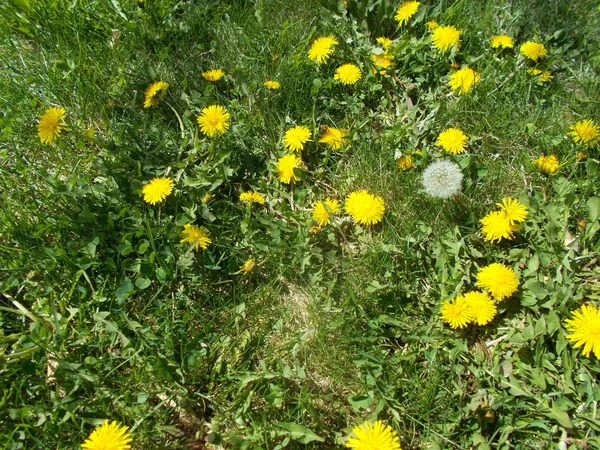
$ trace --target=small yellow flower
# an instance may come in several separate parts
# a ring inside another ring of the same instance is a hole
[[[308,53],[308,58],[320,64],[326,62],[329,58],[329,56],[333,53],[334,49],[333,47],[339,43],[334,36],[327,36],[318,38],[314,41]]]
[[[218,81],[222,78],[224,77],[225,73],[222,69],[212,69],[201,73],[203,77],[204,78],[209,81],[214,82]]]
[[[352,429],[353,436],[349,437],[345,445],[348,448],[356,450],[401,450],[400,439],[396,432],[389,426],[378,420],[373,424],[366,422]]]
[[[194,250],[203,249],[203,250],[207,249],[212,240],[210,239],[210,235],[207,229],[203,227],[199,227],[193,224],[184,224],[184,229],[182,232],[182,238],[180,243],[188,243],[193,246]]]
[[[163,81],[159,81],[154,83],[153,83],[146,89],[145,93],[145,97],[144,108],[148,108],[157,104],[162,96],[166,91],[169,86],[169,84]]]
[[[128,432],[128,428],[115,421],[110,422],[106,419],[101,426],[96,427],[85,442],[80,446],[84,450],[128,450],[131,448],[130,443],[133,440]]]
[[[479,73],[469,67],[465,67],[461,69],[454,72],[450,76],[449,86],[458,94],[463,94],[468,93],[472,86],[479,82],[480,78]]]
[[[411,169],[416,167],[413,162],[412,160],[412,156],[410,155],[399,157],[396,161],[397,166],[404,171]]]
[[[568,129],[570,130],[568,133],[573,139],[575,143],[585,145],[583,146],[589,147],[597,143],[600,137],[600,126],[596,125],[590,118],[586,120],[577,122]]]
[[[586,153],[582,152],[578,152],[576,156],[576,160],[579,162],[583,161],[583,160],[587,159],[588,155]]]
[[[494,35],[490,41],[490,46],[493,48],[500,48],[504,49],[508,48],[512,48],[514,47],[514,43],[513,38],[507,35]]]
[[[312,215],[313,219],[317,222],[318,226],[321,227],[325,226],[330,223],[330,217],[334,214],[340,210],[340,204],[337,200],[333,200],[328,197],[325,202],[319,201],[316,202],[313,208]]]
[[[154,205],[161,202],[172,192],[174,184],[173,180],[169,178],[160,177],[156,177],[143,187],[142,192],[144,201],[152,205]]]
[[[264,82],[264,86],[268,89],[273,90],[279,89],[280,88],[280,84],[278,81],[268,80]]]
[[[520,52],[521,54],[535,62],[542,58],[546,55],[547,51],[543,44],[538,43],[530,41],[528,41],[520,46]]]
[[[493,263],[481,269],[477,275],[477,286],[485,290],[498,301],[502,300],[509,297],[517,291],[518,287],[518,280],[517,275],[512,268],[498,263]]]
[[[344,84],[348,85],[352,85],[361,79],[362,75],[359,67],[354,64],[348,63],[338,67],[334,75],[334,79]]]
[[[347,141],[348,130],[346,129],[323,126],[322,129],[321,139],[319,141],[320,143],[324,143],[328,145],[335,150],[339,149],[342,145],[346,143]]]
[[[391,46],[392,46],[393,42],[391,39],[384,37],[378,37],[376,40],[376,42],[380,44],[386,52]]]
[[[574,348],[584,347],[582,353],[585,356],[589,356],[592,351],[597,358],[600,358],[600,310],[591,305],[582,305],[581,310],[573,312],[571,318],[565,320],[566,327],[570,334],[566,334],[566,339],[570,342],[574,344]]]
[[[375,67],[375,71],[379,71],[379,73],[385,73],[386,69],[393,65],[393,57],[385,54],[372,54],[371,56],[373,64]]]
[[[558,170],[560,166],[559,160],[554,154],[547,156],[541,156],[534,160],[534,163],[540,170],[549,174],[555,174]]]
[[[283,143],[285,147],[293,151],[299,151],[303,149],[306,142],[310,140],[311,136],[311,132],[307,127],[303,126],[295,126],[285,132],[283,139]]]
[[[439,135],[435,145],[442,147],[447,151],[453,154],[459,154],[464,153],[467,146],[468,138],[466,134],[459,129],[455,128],[448,128]]]
[[[526,206],[520,203],[517,199],[507,197],[502,199],[499,203],[495,204],[500,207],[501,212],[503,212],[510,223],[518,223],[524,221],[528,215],[528,211]]]
[[[434,46],[439,50],[445,52],[449,50],[455,46],[460,47],[460,36],[462,32],[453,26],[439,26],[434,28],[432,34],[432,42]]]
[[[209,193],[208,192],[202,197],[201,202],[204,203],[209,203],[213,198],[213,196]]]
[[[212,105],[202,109],[201,113],[197,120],[201,130],[205,134],[210,137],[214,137],[225,133],[229,127],[229,123],[230,115],[224,107],[219,105]]]
[[[503,239],[514,239],[514,233],[519,229],[517,225],[511,222],[503,211],[493,211],[479,221],[482,225],[482,231],[484,235],[484,240],[494,242],[499,242]]]
[[[288,184],[295,181],[299,179],[294,172],[294,168],[295,169],[301,168],[302,162],[295,154],[287,154],[278,160],[276,170],[280,182]]]
[[[426,24],[426,26],[428,29],[428,30],[432,31],[438,27],[439,27],[439,23],[437,21],[433,20],[432,21],[428,21]]]
[[[249,204],[256,203],[263,205],[265,202],[265,197],[259,193],[258,193],[254,191],[248,191],[241,193],[239,197],[241,202],[245,202]]]
[[[38,131],[38,135],[42,143],[47,144],[52,144],[60,135],[63,130],[67,130],[68,128],[64,120],[66,116],[66,112],[64,108],[60,107],[52,107],[45,110],[41,117],[37,126]]]
[[[444,301],[441,306],[440,311],[442,320],[450,325],[450,327],[454,329],[459,328],[463,328],[473,321],[474,317],[473,312],[469,304],[463,296],[458,296],[452,301]]]
[[[416,1],[407,1],[400,5],[395,16],[395,20],[398,22],[398,26],[406,25],[410,19],[415,15],[419,8],[420,2]]]
[[[497,308],[493,300],[485,293],[474,291],[472,291],[462,295],[468,305],[473,315],[473,321],[479,325],[486,325],[496,316]]]
[[[252,258],[250,258],[244,262],[242,266],[240,266],[239,271],[241,273],[245,275],[246,275],[255,270],[256,266],[256,261]]]
[[[530,75],[534,76],[538,76],[538,81],[539,83],[543,83],[548,82],[552,80],[554,76],[552,75],[550,71],[543,71],[543,72],[539,69],[534,68],[530,68],[526,70]]]
[[[378,223],[382,220],[385,210],[385,203],[383,198],[372,194],[365,190],[360,190],[351,193],[347,198],[345,204],[345,209],[356,222],[365,225],[372,225]]]

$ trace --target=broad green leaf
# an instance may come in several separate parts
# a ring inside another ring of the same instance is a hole
[[[555,404],[545,412],[545,415],[552,419],[556,420],[561,426],[568,429],[572,429],[573,425],[567,412],[562,410]]]
[[[290,432],[290,437],[295,440],[301,443],[306,444],[315,441],[324,442],[324,438],[320,437],[308,428],[293,422],[277,422],[274,424]]]

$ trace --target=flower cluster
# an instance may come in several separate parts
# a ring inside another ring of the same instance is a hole
[[[524,221],[528,215],[528,211],[525,205],[521,204],[514,198],[506,197],[496,205],[501,209],[493,211],[480,220],[482,227],[482,232],[486,241],[499,242],[503,239],[514,239],[514,233],[521,229],[518,224]]]

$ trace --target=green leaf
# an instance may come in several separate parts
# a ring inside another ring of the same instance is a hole
[[[591,197],[586,203],[587,206],[589,210],[589,218],[590,222],[595,222],[600,216],[600,197]]]
[[[145,289],[150,286],[151,282],[151,280],[145,277],[140,277],[135,281],[135,285],[137,288],[141,290]]]
[[[548,294],[544,284],[542,282],[536,281],[532,281],[525,283],[524,287],[530,291],[536,298],[540,299],[540,300],[545,298]]]
[[[546,416],[557,421],[563,428],[572,429],[573,425],[567,412],[562,410],[555,404],[545,412]]]
[[[324,438],[320,437],[308,428],[292,422],[276,422],[275,425],[280,427],[290,432],[290,437],[295,440],[301,443],[306,444],[315,441],[324,442]]]
[[[116,297],[120,302],[124,302],[129,296],[135,292],[134,286],[130,279],[126,277],[118,288],[115,293]]]

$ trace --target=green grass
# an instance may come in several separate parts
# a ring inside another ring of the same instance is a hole
[[[564,320],[582,304],[599,302],[598,237],[598,146],[587,149],[587,161],[574,161],[579,148],[566,135],[569,125],[589,117],[599,122],[600,14],[595,1],[424,2],[409,27],[397,30],[393,18],[397,2],[348,0],[348,10],[329,0],[185,1],[163,0],[94,2],[14,0],[0,6],[0,189],[0,449],[76,449],[105,418],[130,426],[134,448],[243,448],[250,449],[341,448],[354,425],[381,418],[399,433],[403,448],[593,448],[600,445],[598,359],[584,356],[567,341]],[[440,303],[473,288],[479,267],[500,261],[518,270],[520,291],[499,305],[498,317],[489,325],[453,331],[439,319]],[[310,213],[314,202],[328,196],[341,200],[359,188],[383,196],[387,208],[381,224],[361,228],[343,215],[315,235]],[[492,244],[482,239],[479,221],[506,195],[521,199],[531,213],[515,240]],[[422,190],[421,173],[428,163],[442,156],[460,163],[465,178],[459,201],[431,199]],[[284,154],[283,132],[297,123],[307,126],[314,135],[301,154],[306,171],[293,188],[276,180],[275,161]],[[66,108],[69,130],[52,146],[40,144],[35,126],[44,109],[54,105]],[[231,114],[231,128],[215,141],[202,137],[196,120],[203,106],[223,104]],[[462,29],[460,50],[449,57],[432,50],[425,24],[430,19]],[[555,75],[549,84],[534,83],[517,48],[527,39],[545,43],[549,53],[539,66]],[[394,37],[395,71],[385,76],[370,75],[370,56],[378,36]],[[481,82],[464,97],[451,94],[446,81],[452,64],[469,66],[481,73]],[[467,155],[444,155],[434,144],[438,134],[449,126],[459,127],[470,137]],[[159,206],[142,202],[142,186],[154,177],[167,174],[175,180],[175,191]],[[340,41],[330,62],[317,67],[305,57],[313,38],[332,34]],[[179,240],[184,223],[205,225],[214,241],[206,251],[195,252]],[[349,128],[350,144],[339,151],[317,143],[321,125]],[[348,88],[332,81],[334,70],[343,62],[359,63],[365,77]],[[158,79],[170,84],[158,106],[143,109],[145,87]],[[531,161],[552,152],[565,164],[556,176],[541,174]],[[515,49],[498,54],[487,46],[491,35],[504,32],[515,38]],[[251,188],[267,196],[267,206],[244,208],[237,197]],[[410,171],[398,169],[395,158],[418,149],[424,152]],[[223,68],[227,78],[213,85],[200,76],[208,68]],[[238,269],[250,256],[258,262],[257,270],[244,277]],[[265,79],[281,81],[281,90],[266,91]],[[208,191],[215,197],[206,205],[201,200]]]

